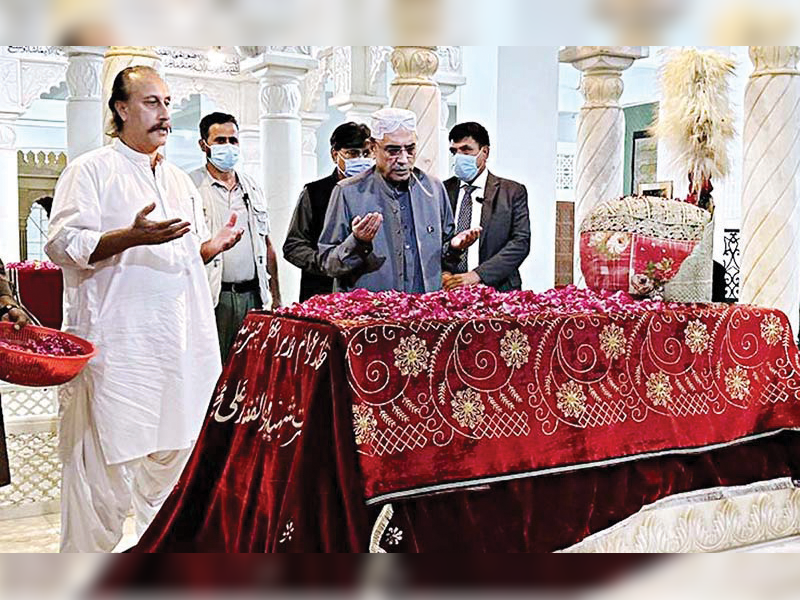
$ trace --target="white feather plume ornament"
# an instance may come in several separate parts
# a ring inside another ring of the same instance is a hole
[[[653,130],[656,136],[665,143],[675,156],[675,164],[691,176],[692,184],[690,193],[699,192],[704,182],[713,177],[723,177],[728,173],[730,165],[728,147],[735,133],[733,125],[733,113],[729,99],[730,85],[729,79],[733,75],[736,64],[732,59],[714,51],[703,51],[692,48],[667,49],[660,71],[662,97],[659,116]]]

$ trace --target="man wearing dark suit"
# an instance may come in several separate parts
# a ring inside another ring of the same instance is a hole
[[[370,168],[374,162],[368,142],[371,135],[370,129],[366,125],[348,122],[336,127],[330,139],[331,157],[336,166],[335,170],[326,177],[307,184],[301,194],[294,212],[283,248],[285,259],[302,270],[300,296],[301,302],[317,294],[328,294],[332,292],[333,280],[324,273],[318,252],[318,244],[331,194],[337,183],[346,177],[352,177]]]
[[[526,188],[517,182],[498,177],[488,171],[486,163],[490,153],[490,142],[488,132],[480,123],[468,122],[456,125],[449,133],[450,151],[454,158],[455,176],[444,182],[448,193],[456,222],[456,233],[479,225],[482,229],[479,245],[473,245],[455,273],[443,275],[443,287],[448,290],[464,285],[482,283],[502,291],[521,289],[520,266],[530,252],[530,224]]]

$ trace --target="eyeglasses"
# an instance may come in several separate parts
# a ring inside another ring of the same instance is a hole
[[[379,145],[378,146],[381,150],[387,154],[390,158],[395,159],[399,158],[404,150],[408,157],[413,158],[416,153],[416,147],[415,143],[410,145],[404,146],[388,145],[384,147]]]
[[[372,150],[369,148],[344,148],[339,150],[340,154],[346,159],[353,159],[361,157],[366,158],[370,158],[372,155]]]

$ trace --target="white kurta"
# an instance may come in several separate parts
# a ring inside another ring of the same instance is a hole
[[[199,245],[210,237],[202,212],[202,201],[192,181],[182,170],[161,160],[153,174],[148,157],[115,140],[113,144],[79,156],[67,166],[56,185],[46,253],[63,269],[65,286],[64,329],[92,341],[100,351],[77,382],[91,390],[91,413],[107,465],[117,464],[156,452],[189,447],[197,437],[221,367],[214,314]],[[135,247],[91,266],[88,261],[103,233],[133,224],[136,213],[153,201],[158,206],[147,218],[155,220],[180,218],[192,223],[192,233],[166,244]]]

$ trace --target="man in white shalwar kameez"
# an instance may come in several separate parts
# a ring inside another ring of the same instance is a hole
[[[120,540],[125,518],[132,504],[139,536],[145,530],[176,482],[197,437],[221,367],[215,320],[203,263],[234,245],[242,235],[233,218],[212,237],[205,224],[200,196],[189,177],[157,153],[169,135],[169,90],[155,70],[145,67],[131,67],[117,75],[109,102],[113,118],[114,143],[78,157],[67,166],[56,185],[46,253],[63,269],[65,286],[64,329],[93,342],[100,351],[76,380],[60,389],[59,449],[63,465],[61,496],[61,551],[112,551]]]

